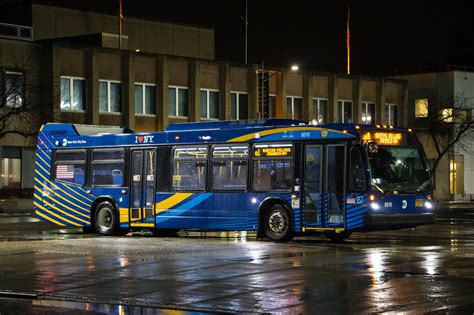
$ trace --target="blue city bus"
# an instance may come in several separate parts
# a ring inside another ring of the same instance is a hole
[[[343,240],[355,231],[409,227],[434,222],[435,216],[432,211],[432,192],[430,176],[421,146],[409,130],[377,128],[373,126],[351,125],[313,126],[298,120],[279,119],[229,121],[171,124],[164,132],[136,133],[127,128],[53,123],[44,125],[39,131],[36,156],[34,202],[36,218],[62,226],[75,226],[93,230],[102,235],[123,235],[134,229],[150,229],[154,234],[161,235],[175,233],[181,229],[213,231],[256,231],[259,235],[277,241],[286,241],[296,235],[323,233],[332,240]]]

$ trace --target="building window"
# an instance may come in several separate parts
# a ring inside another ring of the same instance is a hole
[[[188,87],[183,87],[169,86],[168,90],[169,112],[169,116],[174,117],[188,117]]]
[[[449,184],[450,188],[450,194],[462,194],[464,191],[464,160],[463,155],[456,154],[450,156],[450,180]]]
[[[201,89],[200,93],[201,111],[201,118],[210,119],[219,119],[219,91],[206,89]]]
[[[397,126],[398,124],[398,105],[396,104],[386,104],[385,107],[386,108],[385,113],[384,123],[390,125]]]
[[[122,96],[122,89],[121,82],[117,81],[111,81],[99,80],[99,108],[100,112],[121,112]]]
[[[150,114],[152,115],[156,113],[156,87],[154,84],[140,83],[135,83],[135,114]]]
[[[81,78],[61,76],[61,88],[60,86],[61,99],[60,104],[61,110],[68,110],[79,111],[84,110],[85,81],[85,79]]]
[[[416,99],[415,102],[415,117],[418,118],[428,117],[429,110],[428,105],[428,99]]]
[[[231,119],[235,120],[246,119],[248,118],[248,94],[244,92],[231,92]]]
[[[339,116],[338,122],[343,123],[351,123],[353,122],[352,105],[352,101],[343,100],[339,100],[338,102],[338,106]]]
[[[328,122],[327,117],[328,99],[313,98],[313,103],[312,116],[311,120],[317,124],[323,124]]]
[[[21,72],[5,71],[4,76],[5,81],[4,86],[4,104],[8,107],[21,107],[23,104],[23,75]]]
[[[269,117],[267,118],[272,118],[276,117],[276,95],[269,95]]]
[[[302,109],[303,99],[300,97],[291,96],[287,96],[287,116],[292,118],[290,119],[302,119]]]
[[[3,146],[1,151],[0,168],[1,175],[0,180],[0,188],[21,188],[21,147]]]
[[[361,119],[361,123],[366,124],[373,124],[375,120],[375,103],[366,102],[362,102]]]

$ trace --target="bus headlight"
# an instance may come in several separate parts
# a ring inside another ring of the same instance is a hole
[[[427,200],[424,204],[425,208],[428,209],[432,209],[433,207],[433,206],[432,202],[428,201]]]
[[[381,208],[380,207],[379,204],[375,202],[371,202],[370,205],[370,206],[373,210],[377,210]]]

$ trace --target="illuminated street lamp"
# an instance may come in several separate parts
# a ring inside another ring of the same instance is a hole
[[[293,65],[292,65],[290,69],[293,71],[298,71],[299,70],[299,66],[295,64]]]

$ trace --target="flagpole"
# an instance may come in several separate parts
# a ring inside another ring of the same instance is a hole
[[[245,0],[245,64],[247,64],[248,58],[248,34],[247,30],[248,26],[248,4],[247,0]]]
[[[118,44],[119,49],[121,49],[122,33],[122,0],[119,0],[119,46]]]
[[[347,11],[347,22],[346,39],[347,57],[347,73],[349,76],[350,72],[350,8],[348,4]]]

